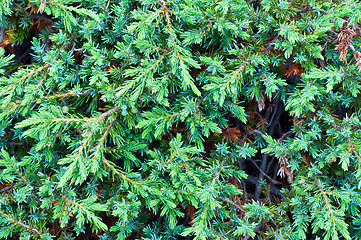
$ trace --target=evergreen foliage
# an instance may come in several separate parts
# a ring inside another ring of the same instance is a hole
[[[217,0],[157,0],[105,0],[1,0],[0,8],[0,239],[77,239],[84,237],[102,239],[283,239],[361,239],[361,124],[360,120],[361,40],[361,4],[355,0],[338,1],[334,0]]]

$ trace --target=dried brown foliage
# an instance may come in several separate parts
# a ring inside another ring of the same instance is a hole
[[[302,77],[303,70],[301,64],[297,63],[293,63],[295,64],[290,65],[287,70],[285,74],[286,77],[290,77],[295,75],[299,75],[297,76]]]
[[[347,61],[346,57],[347,53],[349,47],[352,42],[352,38],[356,35],[355,31],[352,30],[348,25],[348,23],[344,23],[342,27],[339,30],[338,34],[336,34],[336,38],[334,39],[334,43],[336,46],[336,50],[341,52],[340,53],[339,60],[345,62]]]

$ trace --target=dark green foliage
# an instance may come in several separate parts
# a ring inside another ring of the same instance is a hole
[[[0,238],[37,239],[78,239],[92,236],[101,239],[259,239],[361,239],[360,205],[361,167],[360,77],[361,73],[360,33],[361,5],[359,1],[287,0],[219,0],[130,1],[3,0],[0,5],[0,147]]]

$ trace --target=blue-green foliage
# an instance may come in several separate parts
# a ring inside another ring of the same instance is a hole
[[[180,236],[191,236],[195,239],[241,239],[248,236],[263,239],[360,239],[361,172],[360,73],[357,66],[361,61],[349,53],[359,51],[361,6],[357,1],[333,1],[313,0],[297,1],[275,0],[250,1],[238,0],[196,0],[152,1],[148,0],[26,1],[3,0],[0,5],[0,29],[6,30],[0,37],[13,44],[21,43],[37,25],[39,29],[32,41],[32,63],[14,62],[14,56],[0,48],[0,147],[0,239],[17,235],[22,239],[51,239],[57,234],[58,239],[74,239],[88,227],[102,239],[176,239]],[[274,203],[270,198],[264,201],[238,201],[244,192],[231,179],[241,183],[247,176],[236,164],[240,159],[251,158],[258,154],[270,154],[278,159],[290,186],[282,190],[282,202]],[[257,130],[251,112],[264,110],[264,102],[279,98],[293,121],[290,136],[278,139],[266,134],[266,128]],[[231,115],[247,128],[259,131],[253,139],[249,136],[242,141],[227,141],[219,136],[228,125]],[[335,49],[341,28],[353,29],[352,47],[346,55],[348,61],[343,61]],[[287,78],[284,70],[291,59],[303,72],[301,78]],[[44,7],[44,14],[37,12],[40,6]],[[210,151],[207,140],[215,144]],[[111,215],[112,223],[104,221]]]

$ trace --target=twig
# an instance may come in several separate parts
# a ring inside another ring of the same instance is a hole
[[[306,6],[305,8],[296,12],[297,14],[301,14],[309,11],[313,9],[309,6]]]
[[[265,172],[269,172],[269,170],[273,163],[275,158],[275,156],[272,156],[270,162],[269,160],[268,166]],[[277,178],[275,177],[271,178],[273,179]]]
[[[17,83],[22,81],[28,77],[41,71],[48,68],[49,67],[51,66],[48,64],[43,65],[45,66],[40,67],[37,69],[30,72],[26,75],[21,77],[19,81],[18,81],[14,84],[11,85],[15,85]]]
[[[263,178],[263,174],[264,175],[266,176],[265,172],[264,172],[267,165],[267,161],[268,157],[267,154],[263,154],[262,157],[261,163],[261,167],[259,167],[255,164],[260,171],[259,176],[258,175],[259,180],[257,181],[255,194],[255,198],[258,199],[259,199],[261,195],[260,182]]]
[[[283,195],[278,188],[275,187],[271,185],[270,187],[270,191],[271,193],[280,197],[283,197]],[[249,175],[246,180],[246,181],[255,185],[259,184],[258,183],[258,178],[253,176]]]
[[[106,118],[107,116],[114,112],[119,111],[119,107],[115,106],[117,107],[115,107],[100,115],[99,118],[102,119]]]
[[[5,27],[1,27],[0,30],[0,44],[2,42],[5,36]]]
[[[237,208],[235,209],[242,211],[244,213],[246,212],[243,208],[233,201],[227,198],[218,197],[217,199],[220,200],[224,202],[226,202],[234,206],[235,207]]]
[[[22,222],[13,218],[9,215],[5,213],[0,210],[0,214],[6,217],[8,220],[9,221],[15,224],[16,225],[22,226],[23,227],[27,229],[27,231],[32,232],[34,232],[39,235],[42,235],[42,232],[33,227],[32,227],[28,225],[24,222]]]
[[[6,144],[10,146],[16,146],[23,145],[23,143],[15,142],[7,142]]]
[[[84,50],[81,48],[75,48],[75,41],[70,51],[69,52],[69,53],[74,52],[81,52]]]
[[[162,2],[163,9],[162,10],[164,11],[166,18],[167,22],[167,26],[170,32],[171,34],[173,30],[170,24],[170,20],[169,13],[170,12],[166,5],[166,2],[164,0],[160,0],[160,2]]]
[[[43,97],[43,99],[50,99],[59,98],[73,96],[84,95],[88,95],[92,94],[88,91],[86,91],[82,92],[77,94],[78,93],[67,93],[59,94],[48,96]]]
[[[61,122],[59,121],[66,122],[84,122],[93,121],[91,120],[99,121],[103,120],[109,115],[114,112],[118,111],[120,109],[117,107],[115,107],[102,114],[98,117],[86,118],[76,119],[78,118],[59,118],[51,119],[51,122]],[[50,119],[46,119],[44,120],[48,120]]]
[[[270,183],[277,184],[282,184],[276,180],[275,180],[268,175],[257,165],[253,159],[247,157],[247,160],[251,161],[256,167],[260,172],[262,174],[272,182]]]
[[[254,130],[250,131],[245,132],[250,135],[253,134],[257,134],[261,136],[265,141],[266,139],[265,138],[265,134],[258,130]]]
[[[288,136],[293,134],[293,131],[291,130],[287,132],[282,135],[281,138],[280,138],[277,140],[281,142],[285,139],[284,138],[288,137]]]
[[[94,154],[94,158],[95,160],[97,156],[104,141],[105,141],[108,134],[116,119],[115,117],[106,128],[106,129],[104,133],[99,141],[99,143]]]
[[[13,184],[5,188],[1,189],[0,188],[0,193],[5,192],[9,190],[15,186],[15,184]]]
[[[58,94],[47,96],[46,96],[33,100],[30,102],[31,104],[43,99],[52,99],[68,97],[73,96],[80,96],[89,95],[92,93],[88,91],[83,91],[85,92],[77,93],[66,93]],[[21,106],[23,105],[19,104],[13,103],[14,107]],[[39,82],[38,86],[40,84]],[[66,103],[65,105],[67,105]]]
[[[12,222],[17,225],[19,225],[27,229],[27,231],[32,232],[34,232],[39,235],[42,235],[42,233],[38,230],[37,229],[26,224],[20,221],[15,221],[14,219]]]
[[[354,52],[356,51],[352,44],[349,44],[350,49]]]
[[[245,201],[249,200],[248,199],[248,195],[246,187],[246,184],[244,180],[245,179],[241,179],[241,182],[243,190],[243,196]]]
[[[272,41],[270,42],[269,43],[265,50],[262,51],[262,54],[264,54],[268,52],[272,46],[273,42],[274,43],[279,39],[280,35],[277,35],[274,39],[270,40]]]
[[[123,173],[119,172],[115,167],[108,162],[106,158],[103,157],[103,162],[110,170],[121,178],[133,184],[134,185],[145,188],[145,187],[141,185],[142,184],[138,182],[140,181],[133,180],[129,178]]]
[[[15,58],[15,62],[20,62],[28,56],[32,49],[30,48],[28,49],[20,56]]]
[[[103,157],[103,163],[117,175],[119,175],[120,177],[121,173],[120,172],[116,170],[114,166],[113,166],[108,162],[106,158]]]
[[[274,134],[274,132],[277,126],[279,126],[281,115],[282,115],[284,111],[284,107],[282,102],[280,102],[280,98],[277,98],[275,102],[275,104],[280,105],[281,103],[282,107],[277,107],[274,117],[270,123],[267,127],[268,129],[267,133],[271,136],[275,135]],[[280,131],[280,128],[279,129]]]
[[[332,217],[333,217],[334,214],[333,213],[332,207],[328,200],[327,195],[327,194],[324,190],[320,185],[318,182],[319,182],[317,177],[316,176],[315,174],[314,177],[315,183],[319,189],[321,194],[325,201],[325,203]]]
[[[272,115],[270,119],[268,119],[269,115],[268,113],[265,117],[268,121],[268,124],[266,128],[268,128],[272,125],[276,115],[278,112],[280,98],[278,97],[277,97],[274,102],[275,103],[271,103],[275,105],[275,109],[273,111]]]
[[[52,24],[53,26],[55,23],[55,22],[49,18],[45,16],[34,14],[30,14],[29,17],[32,18],[45,21]]]

